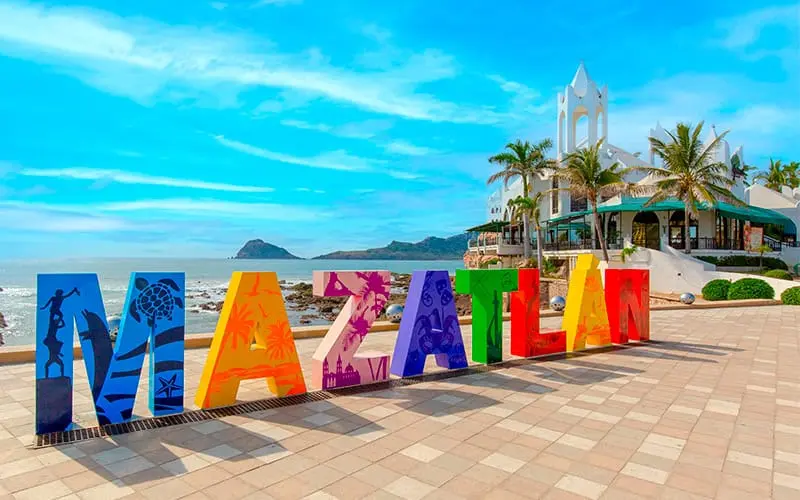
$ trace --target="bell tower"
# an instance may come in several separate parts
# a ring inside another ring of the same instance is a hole
[[[566,154],[576,150],[577,123],[583,116],[587,116],[588,128],[587,135],[588,141],[587,145],[593,145],[601,138],[607,138],[608,130],[608,118],[607,114],[608,104],[607,85],[599,90],[596,84],[589,76],[582,61],[571,83],[567,85],[564,92],[558,94],[558,123],[557,146],[558,158],[560,159]],[[599,129],[601,120],[603,130]]]

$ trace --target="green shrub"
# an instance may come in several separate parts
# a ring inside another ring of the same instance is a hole
[[[731,283],[730,281],[722,279],[717,279],[709,282],[702,288],[702,295],[705,300],[712,301],[728,300],[728,293]]]
[[[719,258],[715,256],[698,256],[697,259],[702,261],[716,265],[719,265]]]
[[[764,280],[753,278],[743,278],[736,281],[731,284],[728,293],[728,300],[755,299],[773,299],[775,295],[774,289]]]
[[[729,255],[718,258],[717,262],[713,262],[706,257],[699,257],[708,262],[714,263],[716,265],[726,267],[759,267],[759,256],[735,255]],[[772,257],[764,257],[762,263],[765,269],[777,269],[788,270],[788,266],[783,260]]]
[[[781,303],[788,305],[800,305],[800,287],[793,287],[785,290],[781,295]]]
[[[764,276],[772,278],[780,279],[784,280],[793,281],[793,276],[787,271],[778,269],[774,269],[764,273]]]

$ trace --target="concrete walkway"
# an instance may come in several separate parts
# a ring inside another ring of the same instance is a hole
[[[653,312],[651,345],[566,360],[536,363],[497,371],[226,418],[50,448],[32,449],[34,372],[32,364],[0,366],[0,499],[150,499],[365,498],[783,498],[800,499],[800,354],[798,347],[800,308],[776,307]],[[82,360],[75,363],[75,417],[79,424],[96,426]],[[186,351],[187,409],[190,409],[206,350]],[[239,399],[252,400],[268,396],[263,381],[243,382]],[[382,333],[369,336],[366,348],[391,351],[395,334]],[[319,339],[297,341],[306,372],[310,373],[310,357]],[[147,416],[144,380],[136,413]],[[555,329],[560,319],[547,318],[542,326]],[[469,345],[469,327],[463,328]]]

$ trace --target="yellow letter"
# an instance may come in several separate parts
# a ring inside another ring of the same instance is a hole
[[[306,388],[292,332],[290,327],[276,273],[234,272],[231,279],[224,303],[201,378],[196,397],[196,404],[204,409],[230,405],[235,403],[240,381],[266,377],[268,388],[276,397],[306,393]]]
[[[602,282],[601,273],[597,268],[599,263],[596,257],[590,254],[579,255],[576,267],[570,280],[565,311],[561,328],[567,332],[566,348],[567,352],[585,349],[587,343],[598,346],[611,344],[610,330]]]

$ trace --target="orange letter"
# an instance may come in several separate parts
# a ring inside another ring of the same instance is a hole
[[[292,332],[290,327],[276,273],[272,272],[234,272],[232,276],[198,389],[195,402],[200,407],[204,409],[230,405],[235,403],[240,381],[266,377],[268,389],[277,397],[306,393],[306,388]]]
[[[546,332],[540,330],[540,287],[539,270],[523,268],[518,270],[519,291],[511,292],[511,354],[522,357],[530,357],[565,352],[565,331],[550,331]]]
[[[591,253],[578,256],[577,265],[570,280],[562,326],[566,332],[566,348],[567,352],[585,349],[587,341],[591,344],[597,346],[607,345],[611,343],[610,330],[601,276],[600,272],[597,268],[599,261]]]

